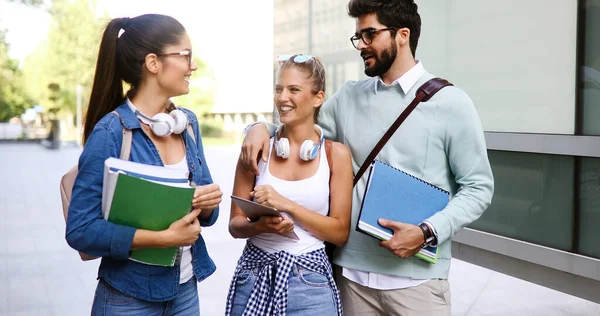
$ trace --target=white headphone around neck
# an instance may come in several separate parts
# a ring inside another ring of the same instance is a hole
[[[158,113],[151,118],[148,117],[139,111],[127,97],[126,101],[130,108],[141,122],[150,126],[154,135],[164,137],[171,135],[172,133],[177,134],[181,134],[186,128],[188,124],[188,119],[184,111],[177,109],[169,100],[169,104],[168,108],[175,108],[169,113]]]
[[[313,160],[317,157],[319,149],[321,145],[324,141],[324,137],[322,129],[319,125],[315,124],[314,126],[315,130],[319,134],[320,140],[316,145],[312,140],[305,140],[301,146],[299,153],[300,158],[304,161],[308,161]],[[290,156],[290,147],[289,140],[284,137],[278,138],[282,130],[284,125],[283,124],[276,130],[274,145],[277,156],[286,159]]]

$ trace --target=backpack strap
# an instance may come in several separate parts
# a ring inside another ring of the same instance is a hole
[[[333,142],[330,140],[325,140],[325,150],[328,163],[330,171],[329,183],[329,187],[331,187],[331,182],[333,166],[333,160],[331,156]],[[333,265],[333,259],[334,253],[336,246],[329,242],[325,242],[325,251],[329,262]],[[330,216],[331,208],[331,191],[329,197],[329,205],[328,209],[327,216]]]
[[[331,156],[332,146],[332,141],[330,140],[325,140],[325,150],[328,163],[330,171],[329,184],[331,184],[331,178],[333,166],[333,161]]]
[[[123,160],[129,160],[130,155],[131,151],[132,139],[132,130],[128,129],[123,126],[122,135],[122,143],[121,150],[119,158]],[[120,116],[116,110],[111,112],[116,115],[119,119],[120,121]]]
[[[195,135],[192,127],[191,124],[188,124],[187,129],[188,134],[189,134],[194,142],[195,144],[196,142]]]

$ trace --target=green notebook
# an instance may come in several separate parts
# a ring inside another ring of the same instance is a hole
[[[155,231],[160,231],[168,228],[170,224],[188,214],[191,208],[191,203],[195,188],[186,188],[169,186],[149,181],[125,174],[119,172],[108,216],[108,221],[122,225]],[[163,266],[173,266],[177,256],[178,247],[171,247],[167,248],[145,248],[131,251],[130,259],[136,261],[147,264]]]

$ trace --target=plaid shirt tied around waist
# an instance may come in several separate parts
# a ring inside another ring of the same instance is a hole
[[[325,252],[324,248],[296,256],[284,251],[276,253],[268,253],[248,242],[238,262],[229,290],[226,307],[226,315],[230,316],[233,303],[233,299],[236,289],[236,281],[242,271],[259,268],[258,278],[251,291],[243,316],[267,315],[280,316],[286,316],[288,296],[288,279],[294,264],[311,271],[326,275],[335,297],[338,316],[343,316],[341,300],[338,289],[333,279],[332,269]],[[273,293],[271,298],[269,293]]]

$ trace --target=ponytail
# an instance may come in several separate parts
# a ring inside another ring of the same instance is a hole
[[[123,92],[122,79],[117,68],[117,43],[121,29],[125,28],[130,18],[115,18],[109,22],[104,32],[101,42],[99,52],[90,99],[85,119],[83,134],[83,144],[87,141],[95,125],[99,122],[101,118],[115,109],[122,101],[124,97]]]
[[[131,18],[116,18],[110,21],[106,27],[101,42],[99,52],[89,104],[85,118],[83,137],[83,144],[87,141],[95,125],[107,114],[116,109],[124,100],[123,81],[131,86],[129,93],[130,97],[136,93],[142,80],[143,66],[143,60],[150,53],[159,54],[166,45],[175,45],[180,42],[181,35],[185,33],[184,27],[175,19],[169,16],[157,14],[147,14]]]

